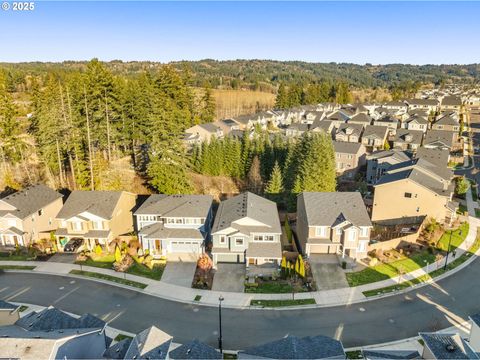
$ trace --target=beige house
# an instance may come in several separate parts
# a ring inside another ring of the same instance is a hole
[[[460,125],[459,121],[450,114],[449,113],[445,113],[441,115],[432,123],[432,129],[435,130],[442,130],[456,132],[458,133],[460,129]]]
[[[442,99],[441,104],[441,110],[444,111],[449,110],[453,111],[460,112],[462,105],[462,100],[460,97],[456,96],[446,96]]]
[[[0,246],[7,247],[24,246],[28,246],[40,239],[50,237],[50,232],[56,229],[55,218],[62,207],[63,203],[61,194],[42,184],[30,186],[20,191],[0,199]]]
[[[418,130],[398,129],[395,135],[393,142],[393,147],[403,150],[409,150],[415,152],[421,146],[424,134],[423,131]]]
[[[224,136],[224,132],[222,128],[218,125],[214,123],[207,123],[203,124],[199,124],[189,128],[185,130],[184,140],[187,144],[191,145],[195,144],[199,144],[203,142],[210,142],[214,138],[221,138]]]
[[[420,115],[414,114],[404,121],[402,127],[409,130],[414,130],[421,131],[424,133],[428,130],[429,122],[428,118]]]
[[[361,142],[365,147],[371,151],[374,151],[383,149],[388,136],[389,130],[388,126],[367,125],[363,133]]]
[[[363,130],[364,126],[361,124],[352,123],[348,122],[350,123],[345,123],[340,125],[336,132],[335,137],[335,141],[348,142],[359,143]]]
[[[335,254],[346,260],[359,259],[366,257],[372,225],[360,192],[304,192],[297,197],[297,233],[302,252],[308,256],[316,254]]]
[[[282,256],[282,249],[280,240],[281,232],[281,227],[276,204],[269,200],[249,192],[245,192],[220,203],[212,229],[211,236],[213,245],[212,252],[214,264],[221,262],[246,263],[247,270],[260,274],[265,274],[278,269]]]
[[[336,173],[340,176],[346,179],[353,179],[358,172],[365,166],[366,162],[366,149],[361,143],[355,143],[332,141],[335,153]]]
[[[396,219],[406,217],[426,216],[431,217],[442,223],[450,223],[455,216],[456,209],[458,205],[452,201],[454,186],[452,181],[453,175],[452,171],[446,167],[438,166],[421,158],[394,165],[386,172],[374,186],[374,194],[372,216],[372,221]]]
[[[92,250],[98,243],[105,251],[111,241],[121,235],[126,235],[133,232],[133,221],[132,210],[135,206],[136,202],[136,195],[125,191],[73,191],[70,195],[56,218],[58,229],[55,234],[61,250],[70,239],[77,238],[83,239],[86,248]]]

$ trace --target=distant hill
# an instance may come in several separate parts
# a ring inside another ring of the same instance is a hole
[[[318,81],[346,81],[352,86],[365,88],[380,87],[390,87],[409,82],[433,83],[434,84],[456,82],[474,83],[480,81],[480,64],[460,65],[414,65],[400,64],[378,65],[360,65],[345,63],[311,63],[299,61],[245,60],[218,61],[210,59],[205,60],[172,62],[171,64],[179,69],[189,69],[192,75],[193,86],[201,86],[208,82],[214,87],[222,89],[247,89],[274,92],[280,82],[293,83],[308,83]],[[17,83],[25,79],[25,75],[41,76],[51,71],[59,73],[82,70],[86,67],[87,62],[78,62],[68,61],[60,63],[43,63],[39,62],[23,63],[0,63],[0,69],[4,69],[11,74],[13,83]],[[131,76],[144,71],[154,71],[163,64],[156,62],[133,62],[111,61],[106,64],[116,74],[127,76]]]

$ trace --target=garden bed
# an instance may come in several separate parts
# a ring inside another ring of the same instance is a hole
[[[307,299],[295,299],[287,300],[289,299],[283,300],[251,300],[250,306],[274,307],[283,307],[303,305],[312,305],[316,304],[316,303],[315,299],[311,298]]]
[[[138,282],[121,278],[109,275],[94,272],[77,270],[72,270],[71,269],[70,274],[77,275],[94,278],[105,280],[142,289],[147,288],[147,284],[145,284]]]
[[[255,284],[245,283],[245,293],[289,293],[296,292],[294,293],[302,292],[306,292],[310,291],[304,286],[303,280],[299,279],[292,284],[291,280],[281,279],[281,278],[274,280],[266,280],[261,278],[257,278]]]
[[[17,265],[0,265],[0,270],[33,270],[37,267],[35,266]]]

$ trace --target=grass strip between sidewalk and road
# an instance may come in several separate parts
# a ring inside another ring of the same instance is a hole
[[[409,287],[417,285],[428,281],[443,274],[448,271],[454,269],[462,264],[469,259],[472,255],[476,253],[480,247],[480,235],[478,235],[473,245],[463,254],[452,262],[447,265],[446,270],[442,267],[427,274],[421,276],[417,278],[403,282],[402,283],[378,289],[365,291],[363,295],[367,297],[381,295],[405,289]]]
[[[309,305],[316,304],[316,303],[315,299],[311,298],[307,299],[300,299],[292,300],[294,299],[288,300],[251,300],[250,306],[276,307],[285,307],[292,306],[305,305]]]
[[[94,272],[77,270],[72,270],[71,269],[70,274],[77,275],[94,278],[105,280],[121,284],[138,288],[143,289],[147,287],[147,284],[145,284],[138,282],[121,278],[109,275]]]
[[[0,265],[0,270],[33,270],[37,267],[36,266],[18,265]]]

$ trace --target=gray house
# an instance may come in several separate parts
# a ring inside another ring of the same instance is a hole
[[[404,162],[410,160],[410,157],[404,152],[398,149],[393,149],[389,150],[383,150],[375,152],[367,156],[367,184],[375,184],[384,174],[392,165]]]
[[[480,357],[472,348],[469,343],[462,338],[459,333],[419,333],[420,336],[424,343],[424,349],[422,355],[423,359],[440,359],[444,360],[453,359],[480,359]]]
[[[297,197],[297,233],[300,245],[304,254],[311,256],[315,254],[335,254],[346,260],[364,258],[367,253],[372,225],[360,192],[304,192]]]
[[[202,253],[202,247],[211,227],[212,217],[212,206],[213,198],[208,195],[175,195],[153,194],[145,201],[134,214],[139,240],[144,250],[149,252],[155,258],[166,256],[171,253],[187,253],[196,257]]]
[[[393,147],[403,150],[409,150],[415,152],[421,146],[423,138],[424,133],[420,130],[398,129],[394,137],[393,143]]]
[[[239,263],[246,262],[247,267],[261,266],[263,268],[275,268],[280,263],[282,256],[282,249],[280,240],[281,232],[281,227],[276,204],[269,200],[249,192],[246,192],[221,202],[217,212],[212,230],[212,240],[213,244],[212,253],[214,263],[223,262],[232,262]]]

